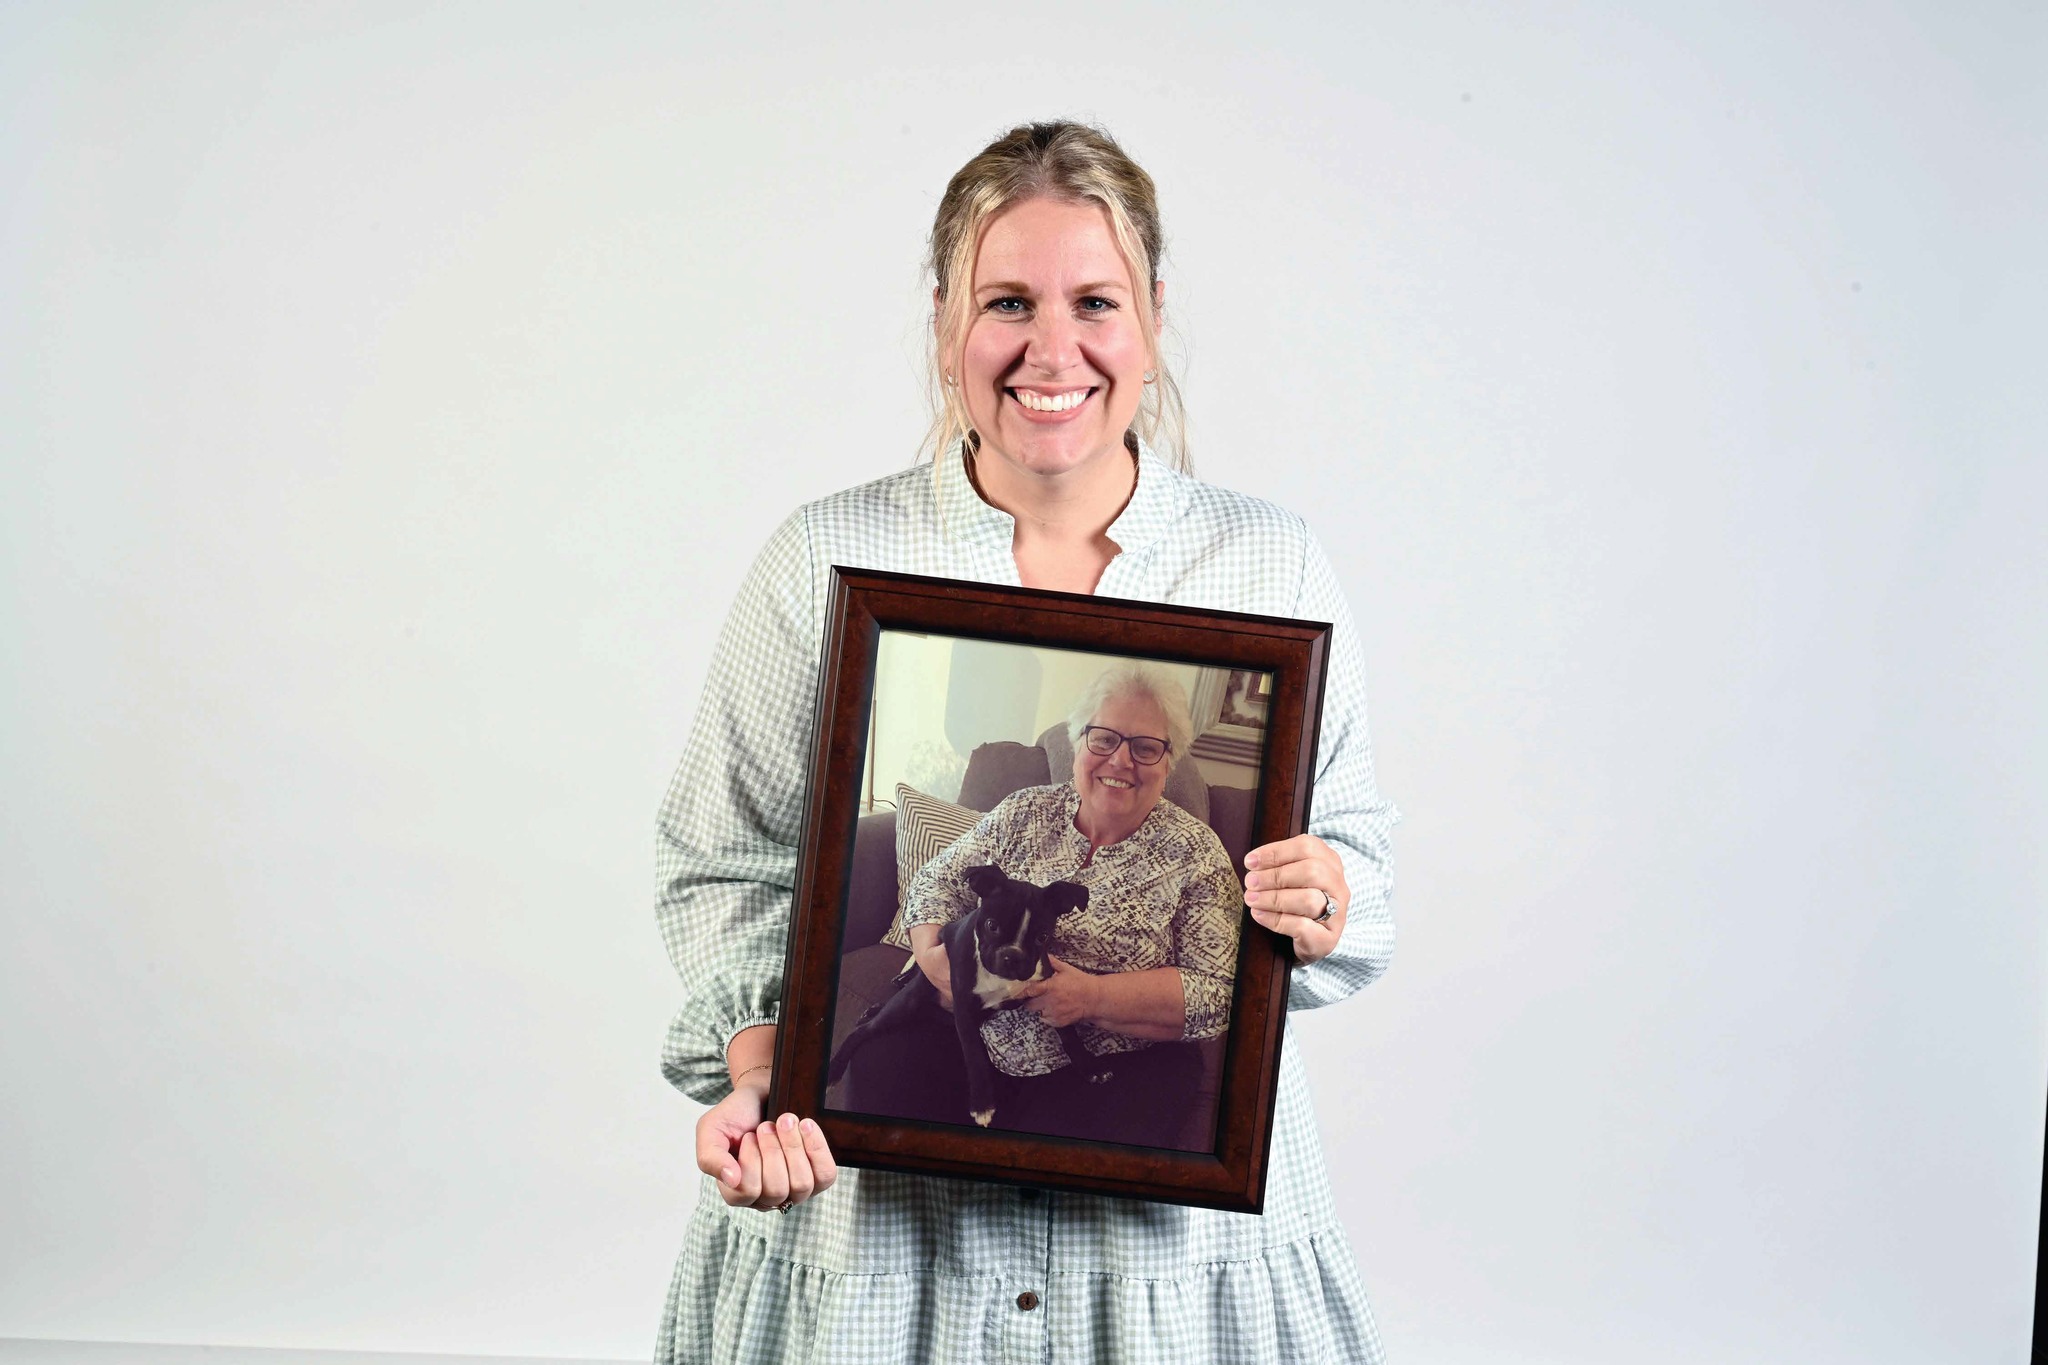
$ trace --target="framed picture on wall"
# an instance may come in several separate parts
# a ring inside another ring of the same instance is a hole
[[[1245,852],[1306,830],[1330,628],[1324,624],[835,567],[770,1104],[817,1116],[841,1164],[1043,1186],[1257,1213],[1262,1207],[1291,958],[1289,939],[1258,927],[1242,902]],[[1241,719],[1255,702],[1259,725],[1221,719],[1228,698]],[[1227,745],[1201,742],[1228,725]]]

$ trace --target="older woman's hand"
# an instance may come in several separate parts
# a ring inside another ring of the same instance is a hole
[[[1052,969],[1052,976],[1020,988],[1014,997],[1027,1002],[1026,1006],[1052,1027],[1061,1028],[1083,1021],[1094,1021],[1098,1013],[1099,978],[1049,953],[1046,958]]]
[[[1306,834],[1251,850],[1246,857],[1246,901],[1256,922],[1267,928],[1287,935],[1292,941],[1296,958],[1303,965],[1329,956],[1341,936],[1348,909],[1349,893],[1343,865],[1335,851],[1318,837]],[[1336,904],[1328,920],[1317,922],[1326,907],[1325,892]]]

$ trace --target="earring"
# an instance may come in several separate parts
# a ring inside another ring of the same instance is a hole
[[[1143,381],[1146,384],[1151,384],[1155,382],[1158,376],[1157,371],[1149,369],[1144,372]]]
[[[943,381],[945,385],[950,387],[956,385],[956,380],[951,372],[943,372]]]

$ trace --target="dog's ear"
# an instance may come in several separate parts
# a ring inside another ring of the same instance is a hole
[[[1090,898],[1087,887],[1071,882],[1059,881],[1049,885],[1044,893],[1046,903],[1054,908],[1056,916],[1086,907]]]
[[[982,865],[969,868],[964,874],[964,879],[972,891],[978,896],[986,897],[1006,883],[1008,879],[999,868],[991,865]]]

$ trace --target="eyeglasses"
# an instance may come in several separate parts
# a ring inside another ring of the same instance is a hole
[[[1128,744],[1131,759],[1140,766],[1157,765],[1170,749],[1169,741],[1147,736],[1127,736],[1103,726],[1090,725],[1083,728],[1083,742],[1091,753],[1101,757],[1110,757],[1122,745]]]

